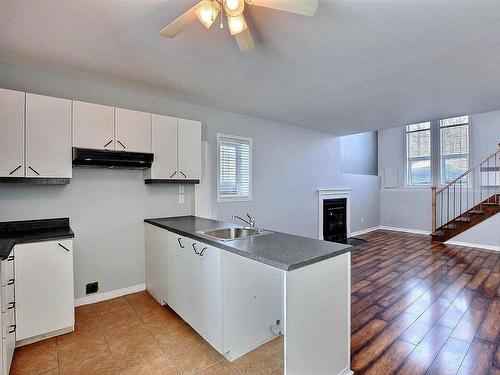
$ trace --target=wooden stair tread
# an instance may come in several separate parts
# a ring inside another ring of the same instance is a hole
[[[469,214],[476,215],[482,215],[486,212],[482,210],[470,210],[466,212]]]

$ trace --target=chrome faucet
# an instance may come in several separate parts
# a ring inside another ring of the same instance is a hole
[[[233,215],[232,218],[234,219],[238,219],[242,221],[248,225],[250,229],[255,229],[255,219],[248,214],[250,213],[247,213],[248,220],[245,219],[237,215]]]

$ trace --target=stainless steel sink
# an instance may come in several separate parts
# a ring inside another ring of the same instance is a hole
[[[200,231],[196,233],[218,240],[227,241],[232,240],[243,239],[255,236],[272,233],[259,229],[245,228],[237,227],[229,227],[225,228],[222,228],[205,231]]]

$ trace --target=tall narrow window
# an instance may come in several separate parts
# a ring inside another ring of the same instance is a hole
[[[461,116],[452,118],[444,119],[439,121],[440,139],[440,167],[441,175],[440,180],[443,185],[450,182],[461,175],[468,170],[469,166],[469,116]]]
[[[406,126],[407,177],[407,185],[427,185],[431,183],[432,179],[431,156],[431,122],[426,122],[424,123],[414,124]]]
[[[251,200],[252,196],[251,182],[252,162],[252,138],[241,137],[223,134],[218,134],[218,201],[240,201]]]

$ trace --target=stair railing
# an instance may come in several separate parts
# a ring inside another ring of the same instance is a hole
[[[435,235],[437,230],[446,225],[451,225],[465,213],[476,208],[481,209],[484,202],[489,203],[499,203],[500,187],[500,142],[499,147],[496,151],[468,170],[441,188],[434,186],[431,187],[432,195],[432,234]]]

